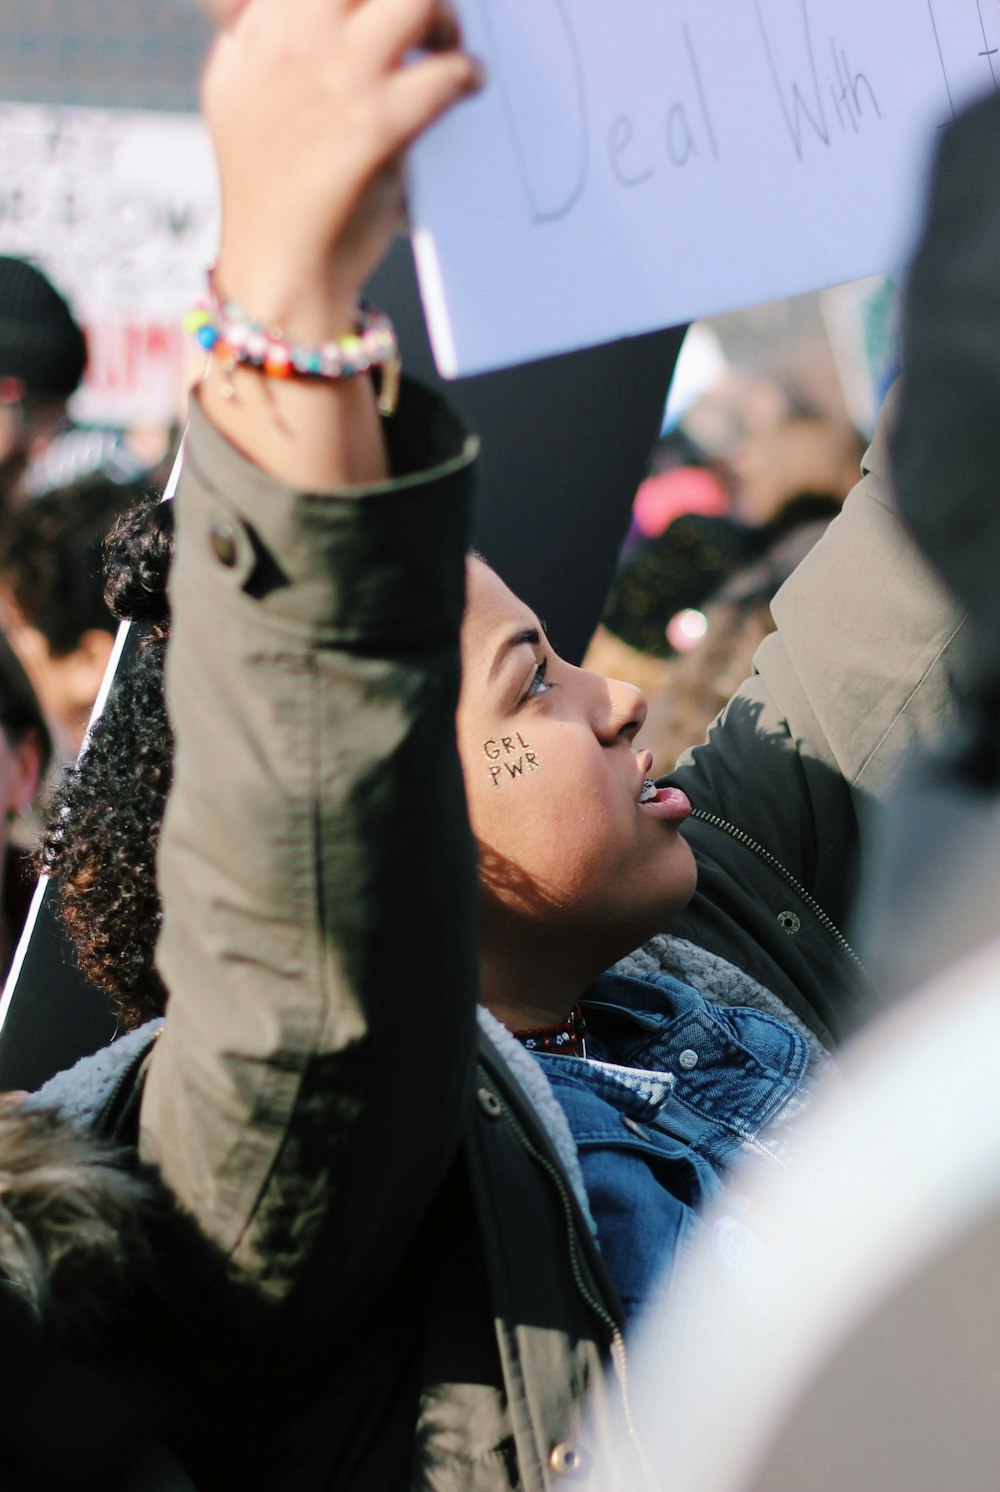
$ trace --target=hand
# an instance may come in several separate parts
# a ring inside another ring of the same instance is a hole
[[[307,342],[348,329],[357,293],[384,253],[402,211],[402,159],[405,147],[444,111],[479,85],[476,64],[459,49],[458,26],[439,0],[214,0],[213,13],[224,21],[203,77],[203,109],[215,146],[222,190],[223,226],[218,275],[221,288],[260,319],[281,324],[292,335]],[[425,49],[416,60],[403,62],[417,49]]]

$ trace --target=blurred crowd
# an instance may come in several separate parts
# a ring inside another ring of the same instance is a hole
[[[207,367],[191,410],[176,504],[160,502],[169,449],[144,462],[126,436],[82,442],[67,413],[87,366],[84,338],[60,292],[30,263],[0,258],[0,790],[3,812],[1,961],[8,974],[36,866],[47,871],[80,968],[112,1012],[114,1036],[32,1091],[0,1094],[0,1320],[30,1379],[5,1398],[0,1460],[18,1492],[65,1484],[67,1464],[82,1456],[78,1485],[149,1492],[258,1487],[283,1492],[550,1492],[565,1479],[597,1491],[749,1492],[763,1421],[778,1422],[825,1344],[901,1283],[886,1262],[897,1244],[926,1264],[944,1213],[1000,1215],[1000,1148],[991,1060],[957,1063],[950,1032],[987,1042],[994,970],[953,973],[994,941],[1000,679],[994,553],[998,197],[981,191],[981,159],[1000,159],[1000,99],[947,132],[910,292],[907,372],[869,433],[770,380],[712,387],[728,417],[700,420],[697,399],[656,445],[582,670],[468,540],[478,446],[437,392],[401,379],[394,331],[360,296],[398,224],[398,161],[408,142],[483,85],[450,15],[416,4],[287,7],[227,0],[227,31],[206,69],[205,101],[229,219],[199,330]],[[896,1448],[862,1425],[887,1473],[850,1468],[851,1414],[806,1441],[760,1488],[919,1487],[924,1406]],[[890,1008],[925,972],[953,974],[915,1046]],[[936,1405],[938,1377],[916,1382],[861,1347],[880,1394]],[[99,712],[121,620],[136,621],[134,653]],[[965,1317],[995,1293],[988,1249],[971,1270]],[[851,1092],[851,1041],[877,1043]],[[308,130],[280,128],[303,93],[312,103]],[[956,256],[950,224],[962,217],[977,252]],[[642,1391],[633,1397],[626,1347],[637,1346]],[[994,1415],[980,1413],[966,1440],[991,1434]],[[102,1398],[116,1434],[96,1428]]]
[[[0,790],[3,811],[0,850],[0,971],[6,975],[36,878],[34,858],[38,834],[36,805],[80,750],[113,649],[118,623],[104,599],[103,542],[119,516],[149,492],[161,490],[170,453],[156,450],[145,466],[120,433],[90,432],[74,425],[67,408],[86,373],[86,339],[65,299],[39,268],[25,260],[0,255],[0,727]]]

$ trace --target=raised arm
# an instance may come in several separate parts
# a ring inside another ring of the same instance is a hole
[[[954,709],[960,618],[904,531],[892,504],[887,438],[894,411],[891,397],[864,463],[864,473],[840,515],[771,603],[777,630],[757,651],[754,675],[740,689],[712,728],[708,744],[693,751],[674,774],[697,808],[739,829],[743,842],[704,818],[690,826],[700,869],[698,894],[674,930],[727,956],[780,996],[826,1040],[840,1038],[866,1011],[868,1002],[856,963],[774,864],[745,842],[751,839],[802,887],[841,932],[847,929],[869,817],[883,801],[906,754],[916,742],[934,738]]]
[[[160,846],[164,923],[158,959],[171,1001],[143,1094],[141,1151],[241,1275],[279,1299],[302,1283],[315,1330],[383,1274],[402,1250],[456,1148],[473,1044],[475,871],[453,738],[471,446],[443,410],[418,390],[408,390],[384,440],[369,378],[306,385],[235,370],[213,366],[193,417],[178,504],[168,691],[177,739],[175,779]],[[455,50],[402,69],[399,62],[438,22],[425,1],[251,0],[219,42],[205,78],[206,111],[219,157],[225,224],[217,277],[222,291],[302,343],[320,342],[349,329],[355,292],[381,250],[398,209],[398,154],[409,138],[472,84],[472,64]]]

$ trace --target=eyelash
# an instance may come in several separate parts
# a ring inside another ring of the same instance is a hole
[[[546,692],[556,686],[546,681],[548,666],[548,657],[543,657],[537,664],[528,688],[524,696],[525,700],[535,697],[539,692]],[[544,690],[538,688],[539,684],[544,686]]]

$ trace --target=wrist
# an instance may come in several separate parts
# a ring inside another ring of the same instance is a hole
[[[315,343],[348,335],[354,330],[360,292],[335,285],[328,270],[303,265],[297,272],[292,265],[271,261],[265,265],[249,262],[241,257],[220,255],[213,274],[219,298],[233,301],[246,308],[256,321],[279,330],[284,337],[305,343]]]
[[[400,363],[398,344],[392,324],[382,312],[361,302],[353,309],[350,332],[305,344],[288,339],[283,326],[264,321],[225,294],[215,267],[208,270],[208,292],[206,301],[194,307],[185,318],[185,329],[232,374],[239,368],[251,371],[268,379],[316,382],[348,381],[374,373],[379,383],[378,410],[384,417],[394,414],[399,387]]]

